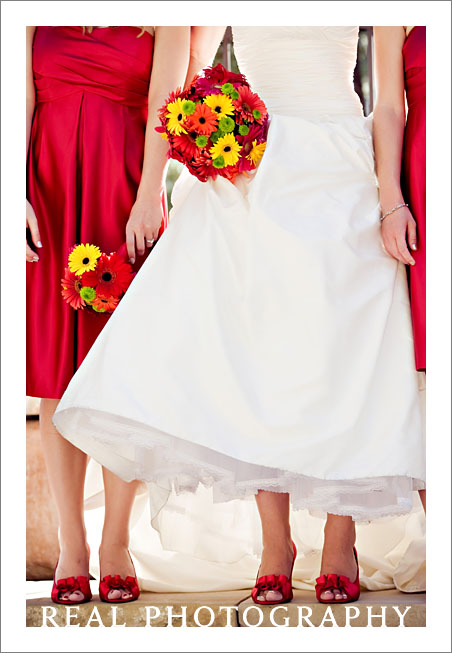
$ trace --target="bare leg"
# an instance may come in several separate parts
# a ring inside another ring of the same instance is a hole
[[[135,575],[133,565],[128,551],[129,541],[129,525],[130,515],[139,482],[135,481],[127,483],[103,467],[103,475],[105,491],[105,517],[101,543],[99,551],[101,570],[101,578],[107,575],[113,575],[117,574],[124,578]],[[113,600],[130,598],[130,593],[121,589],[112,589],[108,594],[108,598]]]
[[[84,485],[87,461],[86,454],[64,439],[52,424],[52,418],[59,401],[58,399],[42,399],[40,410],[40,425],[42,446],[50,488],[56,505],[59,522],[59,534],[60,554],[55,576],[56,580],[73,576],[89,576],[89,550],[86,540],[86,533],[83,512]],[[80,591],[71,593],[67,592],[60,597],[64,599],[79,600],[84,597]]]
[[[355,524],[351,517],[328,514],[324,532],[324,544],[320,575],[329,573],[347,576],[353,583],[357,574],[357,568],[353,550],[356,535],[355,532]],[[348,598],[335,588],[334,593],[328,590],[321,593],[321,598],[327,600]]]
[[[262,532],[263,550],[261,564],[259,570],[259,576],[274,574],[290,575],[293,558],[293,552],[289,519],[290,505],[288,493],[283,493],[260,490],[256,496],[256,501],[262,524]],[[264,596],[259,596],[259,600],[279,601],[282,597],[281,593],[276,591],[267,591]]]
[[[419,494],[424,510],[425,514],[426,512],[426,491],[425,489],[423,490],[419,490]]]

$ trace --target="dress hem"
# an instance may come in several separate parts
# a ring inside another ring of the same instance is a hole
[[[156,490],[161,499],[151,501],[151,523],[155,520],[173,491],[177,495],[187,492],[195,493],[201,485],[212,488],[214,504],[237,499],[253,498],[259,491],[289,492],[293,510],[307,509],[313,516],[325,517],[327,513],[351,517],[355,522],[365,522],[407,514],[413,507],[412,492],[426,487],[423,480],[404,474],[358,478],[325,479],[274,467],[267,467],[246,462],[122,416],[86,407],[73,407],[56,411],[54,424],[63,436],[125,481],[140,480]]]

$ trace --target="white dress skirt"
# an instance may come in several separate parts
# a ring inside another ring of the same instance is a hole
[[[231,183],[222,177],[202,183],[184,170],[173,191],[170,223],[71,382],[58,407],[53,422],[64,437],[125,480],[139,479],[148,483],[152,522],[165,549],[187,552],[200,559],[231,563],[258,549],[259,533],[250,501],[259,489],[290,493],[293,509],[324,517],[327,512],[352,516],[358,523],[411,512],[414,490],[425,487],[423,410],[415,366],[405,267],[383,251],[380,233],[380,207],[374,167],[371,117],[365,118],[352,81],[357,45],[358,27],[239,27],[232,29],[238,65],[269,108],[270,122],[266,152],[254,176]]]

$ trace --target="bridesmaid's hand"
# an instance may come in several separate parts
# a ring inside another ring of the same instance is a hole
[[[147,247],[151,247],[157,239],[163,218],[162,202],[160,193],[148,198],[137,198],[132,208],[129,219],[126,226],[126,238],[127,250],[130,262],[133,264],[136,258],[136,251],[139,255],[143,255]]]
[[[33,208],[28,200],[26,200],[26,226],[30,231],[32,241],[37,248],[41,248],[42,246],[40,239],[39,229],[36,216]],[[39,261],[39,257],[37,253],[31,249],[26,239],[26,262],[35,262]]]
[[[396,259],[405,264],[414,265],[415,261],[409,250],[417,250],[416,222],[407,206],[399,209],[384,219],[381,224],[382,237],[385,250]]]

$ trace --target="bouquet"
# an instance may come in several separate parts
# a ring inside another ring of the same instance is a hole
[[[68,266],[65,270],[64,277],[61,281],[62,287],[62,296],[69,305],[76,310],[87,308],[98,313],[112,313],[132,281],[135,275],[130,264],[126,262],[125,255],[121,255],[121,250],[108,254],[102,253],[97,246],[90,244],[81,244],[73,247],[68,257]]]
[[[183,163],[193,175],[203,182],[220,175],[233,182],[238,174],[244,174],[256,168],[265,150],[268,118],[268,113],[265,105],[258,95],[252,92],[244,75],[228,72],[221,64],[202,70],[201,75],[195,77],[188,88],[183,92],[179,89],[172,93],[159,112],[161,126],[155,128],[169,144],[168,158],[173,158]]]

